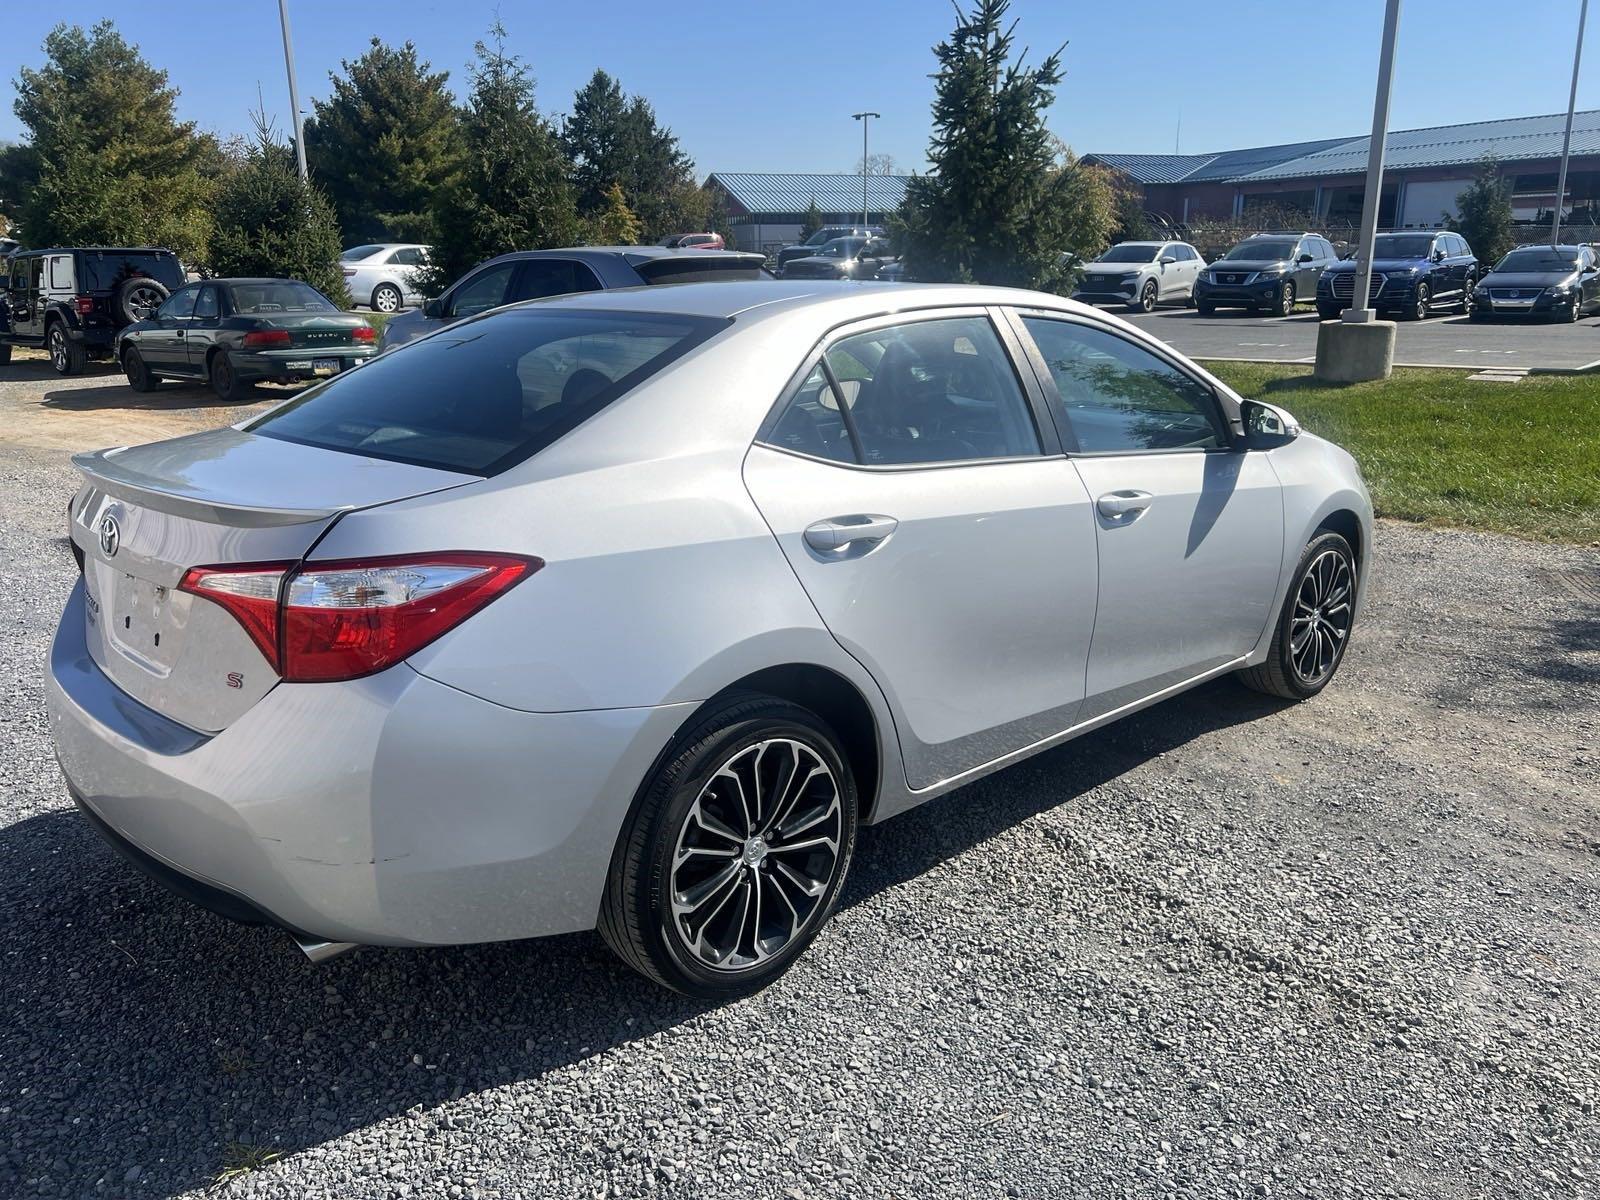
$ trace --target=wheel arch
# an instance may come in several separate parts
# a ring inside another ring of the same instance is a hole
[[[1357,513],[1348,508],[1338,508],[1322,516],[1316,530],[1326,530],[1340,534],[1350,544],[1355,557],[1358,573],[1364,562],[1366,549],[1361,521]]]

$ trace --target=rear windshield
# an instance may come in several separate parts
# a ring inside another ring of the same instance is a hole
[[[262,435],[333,450],[471,474],[494,475],[542,450],[728,323],[718,319],[649,313],[556,311],[538,306],[497,311],[385,354],[267,414],[248,428]]]
[[[679,256],[648,259],[635,264],[635,268],[647,284],[753,280],[766,277],[763,268],[764,259],[757,255],[720,252],[701,252]]]
[[[231,287],[235,312],[241,315],[260,315],[290,312],[335,312],[339,309],[309,285],[295,281],[266,281],[258,283],[235,283]]]
[[[83,291],[109,291],[118,287],[125,279],[135,276],[144,276],[156,279],[172,290],[182,287],[186,278],[173,254],[104,252],[89,250],[79,251],[82,274],[79,286]]]
[[[340,255],[341,261],[351,262],[360,261],[372,257],[385,248],[381,244],[357,246],[346,250]]]

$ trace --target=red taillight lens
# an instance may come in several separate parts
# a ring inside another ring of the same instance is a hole
[[[544,565],[542,560],[502,554],[447,552],[308,564],[287,576],[279,564],[256,564],[246,567],[196,568],[187,573],[179,588],[214,601],[234,615],[286,682],[340,681],[375,673],[409,657]]]
[[[260,330],[247,333],[242,340],[242,347],[249,349],[288,348],[291,344],[291,334],[286,330]]]
[[[80,315],[89,315],[93,313],[95,308],[95,301],[93,297],[88,295],[79,295],[75,297],[74,303],[76,312]]]
[[[363,325],[355,328],[352,332],[352,337],[355,342],[362,343],[370,343],[376,341],[376,332],[370,325]]]

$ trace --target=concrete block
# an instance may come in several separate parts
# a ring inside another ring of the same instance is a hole
[[[1319,324],[1315,377],[1325,382],[1348,383],[1388,378],[1392,372],[1397,331],[1394,321],[1374,321],[1356,324],[1336,319],[1323,321]]]

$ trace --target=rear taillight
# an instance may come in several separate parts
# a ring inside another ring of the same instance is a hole
[[[292,340],[288,330],[276,330],[260,330],[247,333],[242,340],[242,347],[249,349],[289,348]]]
[[[363,325],[355,328],[352,332],[352,337],[354,341],[362,343],[370,343],[376,341],[376,332],[370,325]]]
[[[338,681],[375,673],[406,659],[544,565],[541,559],[473,552],[442,553],[316,563],[289,570],[284,563],[190,569],[179,589],[218,603],[238,620],[277,672],[290,682]]]
[[[354,277],[358,272],[353,268],[345,267],[347,268],[342,268],[342,273],[345,278]]]
[[[88,295],[77,295],[74,300],[75,311],[80,315],[89,315],[93,313],[95,309],[95,301],[93,297]]]

